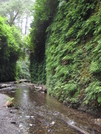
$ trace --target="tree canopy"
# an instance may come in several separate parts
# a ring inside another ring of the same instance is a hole
[[[29,16],[30,16],[30,10],[29,10],[31,6],[31,4],[34,2],[31,0],[8,0],[10,1],[2,2],[2,4],[0,6],[0,15],[3,17],[7,17],[8,21],[8,23],[11,27],[13,24],[18,26],[22,24],[23,19]]]

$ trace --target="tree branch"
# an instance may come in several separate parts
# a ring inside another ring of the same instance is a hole
[[[11,27],[14,22],[19,13],[19,12],[18,10],[10,24]]]

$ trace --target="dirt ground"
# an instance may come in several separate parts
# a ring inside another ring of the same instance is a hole
[[[3,94],[0,94],[0,134],[20,134],[18,122],[18,118],[16,114],[16,111],[12,110],[12,108],[7,108],[2,106],[5,104],[6,100],[6,99],[9,97]]]

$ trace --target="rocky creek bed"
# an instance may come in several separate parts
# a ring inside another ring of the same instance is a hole
[[[44,85],[39,86],[34,84],[28,83],[24,83],[20,85],[16,85],[15,83],[4,83],[0,84],[0,89],[1,93],[5,93],[15,98],[16,102],[15,103],[20,106],[18,107],[12,107],[8,108],[4,107],[3,106],[9,96],[2,94],[0,94],[0,134],[33,134],[32,132],[34,132],[34,134],[40,134],[44,132],[48,134],[48,133],[53,134],[57,134],[58,129],[59,129],[60,133],[59,131],[58,133],[64,134],[64,132],[71,134],[79,134],[77,133],[84,134],[100,134],[101,130],[101,120],[97,115],[94,117],[88,115],[88,114],[77,111],[71,109],[67,109],[63,104],[57,102],[57,100],[53,99],[53,101],[49,99],[48,101],[46,95],[47,94],[42,94],[46,92]],[[65,108],[65,114],[57,111],[57,110],[61,111]],[[52,111],[52,109],[53,105],[54,107]],[[54,111],[55,108],[58,109]],[[69,118],[67,117],[71,117],[71,119]],[[65,123],[61,123],[61,121],[63,122]],[[60,125],[62,128],[60,129]],[[35,90],[36,87],[36,92]]]

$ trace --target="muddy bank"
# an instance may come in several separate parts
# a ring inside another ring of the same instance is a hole
[[[19,132],[18,118],[16,114],[16,110],[12,109],[14,108],[9,108],[3,107],[3,106],[6,101],[8,97],[7,95],[1,94],[0,95],[0,134],[18,134]]]

